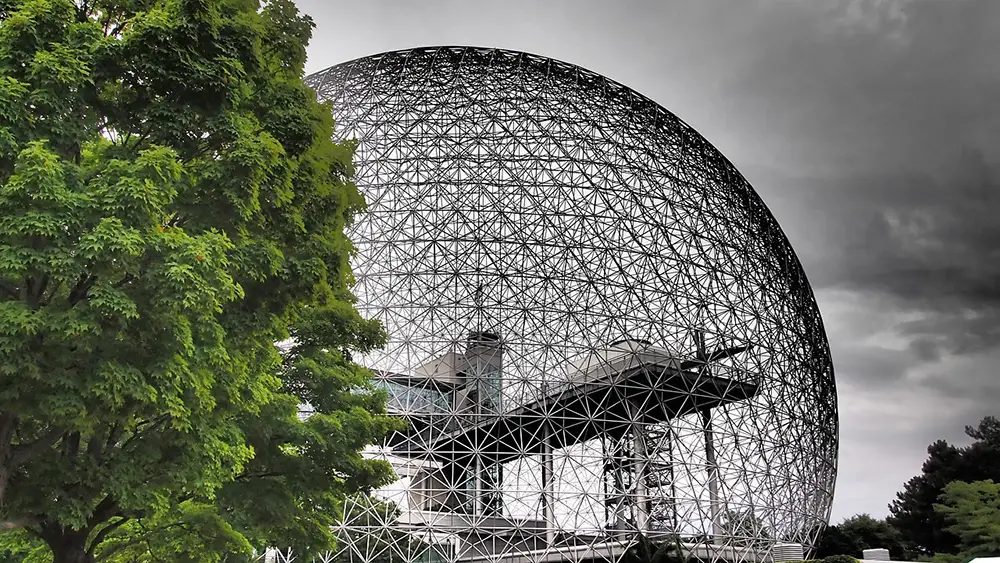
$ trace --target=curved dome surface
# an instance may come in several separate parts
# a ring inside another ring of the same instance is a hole
[[[829,515],[835,478],[838,430],[834,376],[829,348],[813,293],[787,239],[753,188],[711,144],[676,116],[629,88],[577,66],[525,53],[473,47],[436,47],[378,54],[335,66],[308,78],[321,99],[331,102],[341,138],[357,140],[357,182],[369,205],[350,230],[358,252],[352,263],[361,313],[382,320],[390,338],[385,349],[360,359],[388,393],[390,410],[409,424],[376,450],[393,464],[400,481],[349,507],[343,546],[353,560],[529,561],[618,560],[638,534],[656,537],[679,536],[685,549],[707,560],[760,560],[778,543],[812,544]]]

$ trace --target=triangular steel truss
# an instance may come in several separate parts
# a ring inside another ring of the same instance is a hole
[[[626,87],[573,65],[527,54],[493,49],[446,47],[386,53],[345,63],[309,77],[320,98],[331,102],[341,139],[357,139],[357,183],[369,206],[349,231],[358,251],[352,262],[360,312],[383,322],[390,338],[385,349],[360,359],[388,393],[390,410],[410,423],[370,452],[391,461],[400,480],[347,506],[338,561],[450,561],[517,562],[618,560],[637,536],[678,537],[687,552],[706,560],[761,561],[776,542],[811,545],[828,518],[835,478],[838,430],[833,367],[819,312],[802,268],[771,214],[743,177],[699,134],[668,111]]]

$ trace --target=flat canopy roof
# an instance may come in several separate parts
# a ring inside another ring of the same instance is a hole
[[[559,449],[603,436],[615,438],[623,436],[633,424],[654,424],[692,413],[751,398],[757,391],[756,385],[681,369],[676,361],[654,351],[646,351],[615,358],[550,392],[541,398],[503,413],[472,415],[455,414],[422,416],[409,413],[410,429],[389,436],[386,446],[391,447],[394,455],[406,457],[428,457],[440,461],[461,461],[477,453],[487,461],[501,463],[543,452],[547,433],[550,448]]]

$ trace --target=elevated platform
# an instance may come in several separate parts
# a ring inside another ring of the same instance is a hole
[[[623,436],[634,424],[655,424],[688,414],[751,398],[757,391],[756,385],[682,369],[680,363],[659,350],[648,348],[603,357],[587,362],[568,380],[536,400],[502,413],[478,414],[443,413],[443,409],[433,413],[391,412],[406,415],[411,422],[410,429],[389,436],[387,444],[396,456],[430,459],[448,463],[461,462],[476,452],[486,463],[502,463],[542,452],[546,445],[556,450],[602,436],[615,438]],[[392,375],[387,378],[401,386],[418,379]]]

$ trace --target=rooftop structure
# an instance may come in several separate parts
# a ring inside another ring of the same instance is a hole
[[[764,204],[734,167],[694,130],[654,102],[619,84],[576,66],[524,53],[466,47],[437,47],[379,54],[342,64],[309,77],[320,98],[331,102],[341,138],[357,140],[357,183],[370,207],[349,230],[358,251],[353,263],[359,310],[382,321],[390,337],[385,349],[357,360],[373,370],[375,384],[387,391],[390,411],[406,420],[408,426],[371,450],[394,465],[399,481],[348,507],[342,531],[344,558],[355,561],[489,561],[493,562],[618,561],[638,535],[679,537],[687,552],[705,560],[766,561],[775,545],[811,544],[828,517],[836,471],[837,435],[836,393],[828,345],[811,289],[789,244]]]

